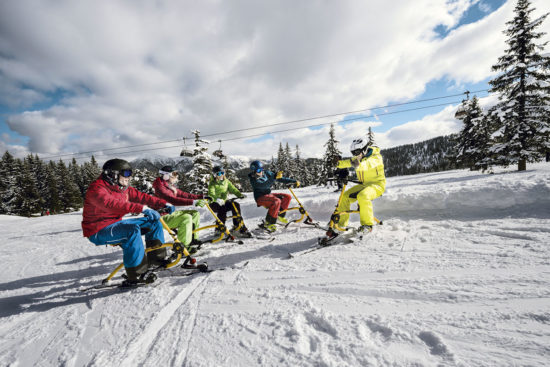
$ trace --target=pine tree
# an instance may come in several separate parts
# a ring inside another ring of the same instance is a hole
[[[82,181],[84,188],[83,197],[85,197],[85,194],[90,184],[98,178],[101,174],[101,169],[98,165],[96,160],[94,156],[92,156],[90,162],[85,162],[82,168]]]
[[[84,183],[84,177],[82,168],[77,162],[75,158],[74,157],[68,167],[68,171],[77,187],[78,187],[80,194],[80,195],[83,199],[87,188]]]
[[[130,185],[142,192],[152,195],[154,195],[154,190],[152,184],[156,178],[154,173],[146,169],[134,169]]]
[[[292,157],[292,153],[290,148],[288,142],[286,142],[284,153],[287,164],[286,168],[283,171],[285,176],[288,177],[295,178],[297,173],[297,170],[295,166],[295,162],[293,158]]]
[[[369,125],[367,137],[368,139],[368,146],[377,146],[376,141],[375,143],[374,133],[373,133],[371,128]]]
[[[232,182],[234,186],[240,190],[242,188],[240,180],[235,171],[231,166],[228,160],[228,156],[224,156],[223,161],[223,166],[225,173],[225,177]]]
[[[530,15],[535,9],[531,7],[530,0],[518,0],[515,10],[515,16],[513,20],[506,23],[508,27],[504,32],[508,37],[507,41],[508,47],[504,55],[499,58],[497,64],[492,67],[492,71],[501,71],[502,73],[489,82],[492,87],[491,91],[499,93],[499,102],[497,106],[495,118],[499,118],[500,124],[499,128],[493,135],[497,143],[491,149],[498,163],[505,165],[517,163],[520,171],[525,170],[527,162],[541,161],[543,152],[550,149],[550,128],[547,116],[550,104],[550,56],[540,54],[547,42],[539,45],[535,44],[535,40],[540,38],[546,33],[534,31],[540,26],[549,13],[545,14],[534,21],[530,21]]]
[[[67,167],[62,160],[59,160],[56,168],[57,180],[57,186],[62,209],[65,212],[74,210],[80,208],[82,205],[82,198],[78,187],[75,182]]]
[[[29,217],[33,214],[38,212],[42,209],[43,201],[39,193],[37,185],[37,181],[32,170],[32,156],[25,158],[21,167],[21,171],[17,178],[16,183],[19,189],[15,200],[16,204],[16,214]]]
[[[323,164],[320,177],[319,178],[319,184],[326,186],[330,177],[333,177],[335,168],[334,162],[341,156],[341,152],[338,148],[338,141],[335,137],[335,133],[333,124],[331,124],[329,132],[329,139],[324,145],[326,149],[323,159]]]
[[[457,163],[473,170],[476,166],[476,162],[482,158],[476,148],[476,127],[480,126],[484,114],[475,95],[472,100],[464,100],[462,103],[463,117],[459,117],[463,123],[463,127],[457,137],[456,158]],[[478,134],[482,132],[479,130]]]
[[[200,130],[193,130],[192,132],[195,137],[195,146],[193,152],[193,167],[189,172],[185,180],[181,180],[180,184],[184,191],[186,191],[197,194],[206,192],[212,168],[211,156],[208,153],[208,149],[207,145],[209,142],[200,138]]]
[[[63,205],[61,201],[58,183],[57,167],[54,161],[50,161],[46,167],[46,180],[48,189],[48,193],[45,199],[45,206],[52,214],[59,213],[62,209]]]
[[[46,203],[48,199],[49,194],[47,180],[47,167],[37,155],[28,155],[31,163],[31,172],[34,172],[35,177],[38,191],[42,204],[40,210],[43,214],[46,210]]]
[[[309,184],[306,180],[306,168],[303,160],[301,159],[300,152],[298,144],[297,143],[295,150],[295,157],[293,161],[294,172],[292,177],[297,180],[301,182],[301,186],[306,186]]]
[[[16,201],[19,194],[19,188],[17,185],[17,180],[21,170],[21,160],[15,159],[7,150],[2,157],[2,163],[0,167],[0,191],[1,195],[0,208],[0,213],[5,214],[16,214],[17,209],[17,205]]]

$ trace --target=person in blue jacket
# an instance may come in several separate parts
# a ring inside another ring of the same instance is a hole
[[[268,208],[268,212],[265,220],[261,227],[270,232],[276,231],[276,225],[277,219],[283,223],[289,223],[285,216],[286,213],[280,213],[288,208],[292,198],[291,195],[283,193],[272,193],[271,188],[276,181],[286,184],[295,184],[297,188],[300,183],[295,179],[283,177],[281,172],[275,173],[265,169],[261,162],[256,160],[251,163],[250,167],[251,171],[248,176],[253,189],[254,197],[258,207],[261,206]]]

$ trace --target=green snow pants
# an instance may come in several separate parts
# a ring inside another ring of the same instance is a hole
[[[360,215],[360,225],[373,225],[374,223],[372,200],[380,196],[384,193],[385,189],[384,187],[377,184],[359,184],[345,191],[339,206],[338,207],[338,211],[349,211],[352,203],[358,200]],[[349,220],[349,214],[340,214],[339,227],[347,227]]]
[[[193,230],[199,228],[200,222],[200,215],[198,211],[194,210],[180,210],[176,211],[172,214],[162,216],[162,218],[170,229],[176,228],[178,232],[177,235],[178,240],[186,247],[191,243],[192,238],[198,239],[198,233],[193,234]]]

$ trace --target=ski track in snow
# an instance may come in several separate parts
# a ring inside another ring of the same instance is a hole
[[[315,245],[324,231],[296,223],[277,233],[273,242],[248,238],[243,245],[223,243],[205,245],[197,258],[223,270],[187,277],[169,276],[177,267],[159,274],[159,281],[150,286],[130,290],[108,289],[83,293],[78,290],[98,283],[120,263],[121,253],[118,248],[94,246],[80,235],[81,212],[33,219],[0,216],[1,256],[4,272],[0,287],[0,366],[158,366],[480,366],[547,365],[550,355],[550,164],[538,164],[524,173],[503,170],[491,176],[463,170],[390,178],[386,194],[374,201],[375,215],[385,222],[362,240],[306,252]],[[309,188],[295,190],[298,196],[314,219],[325,225],[338,198],[331,188]],[[252,229],[266,212],[249,198],[241,202],[246,224]],[[212,223],[208,213],[201,208],[202,224]],[[351,224],[358,225],[356,214]]]

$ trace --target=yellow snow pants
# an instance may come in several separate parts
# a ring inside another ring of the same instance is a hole
[[[374,220],[372,200],[382,195],[385,191],[385,187],[377,184],[359,184],[344,192],[342,199],[338,207],[338,212],[349,211],[352,203],[358,201],[360,213],[360,225],[374,225]],[[343,228],[347,226],[349,221],[349,214],[340,214],[339,226]]]

